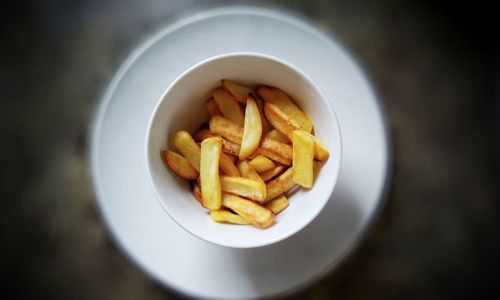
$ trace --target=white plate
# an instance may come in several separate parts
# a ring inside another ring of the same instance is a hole
[[[335,41],[298,19],[273,11],[254,8],[231,8],[210,10],[190,17],[165,29],[146,42],[128,58],[108,88],[98,109],[92,134],[91,153],[92,173],[100,212],[117,244],[136,264],[160,283],[179,292],[195,297],[224,299],[255,298],[285,294],[310,284],[338,264],[352,249],[372,222],[381,204],[386,186],[389,163],[387,137],[382,114],[370,84],[356,63]],[[147,124],[155,105],[171,82],[189,67],[211,56],[236,51],[264,53],[289,61],[308,74],[331,101],[337,113],[343,137],[343,159],[337,186],[332,197],[321,213],[312,223],[295,235],[274,245],[253,249],[234,249],[213,245],[192,236],[172,221],[155,199],[148,178],[144,152]]]

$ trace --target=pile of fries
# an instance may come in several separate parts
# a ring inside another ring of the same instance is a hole
[[[173,142],[180,154],[170,151],[161,151],[166,163],[178,176],[193,182],[193,195],[200,204],[210,211],[210,216],[214,221],[235,224],[251,224],[260,228],[267,228],[274,223],[276,215],[288,207],[288,199],[284,194],[297,185],[307,188],[313,187],[315,169],[320,166],[315,161],[326,162],[330,154],[323,144],[313,134],[313,125],[305,113],[298,108],[287,94],[278,88],[258,85],[255,89],[226,80],[221,80],[222,86],[212,91],[212,96],[206,103],[206,107],[211,117],[207,127],[203,127],[193,136],[186,131],[179,131],[174,135]]]

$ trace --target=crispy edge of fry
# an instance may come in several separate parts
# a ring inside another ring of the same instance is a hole
[[[295,184],[292,179],[293,168],[291,167],[286,170],[286,171],[276,178],[272,180],[266,184],[267,192],[267,200],[272,200],[280,195],[285,193],[291,189],[295,186]]]
[[[201,158],[200,167],[201,171],[200,173],[202,196],[202,206],[211,210],[219,209],[221,205],[221,184],[219,178],[219,164],[222,145],[220,137],[212,137],[204,140],[201,145]]]
[[[290,139],[275,128],[274,128],[268,132],[265,137],[268,138],[287,144],[291,144],[291,143]]]
[[[306,132],[302,130],[297,130],[292,133],[293,156],[292,166],[293,166],[292,180],[303,187],[308,188],[312,188],[314,181],[313,167],[314,157],[314,142]]]
[[[223,152],[221,152],[221,154],[219,164],[220,169],[224,172],[225,175],[232,176],[240,176],[240,174],[237,167],[236,167],[231,159],[228,155]]]
[[[222,175],[220,178],[221,189],[222,191],[240,196],[254,200],[258,202],[262,202],[266,199],[259,181],[254,180],[247,178]]]
[[[222,116],[222,113],[216,103],[213,97],[210,97],[206,102],[206,106],[207,110],[211,116],[213,116],[217,115]]]
[[[282,165],[278,165],[272,169],[267,171],[260,174],[261,178],[266,182],[272,179],[284,171],[285,167]]]
[[[168,167],[177,175],[184,179],[190,180],[194,180],[198,177],[198,173],[192,166],[186,158],[179,154],[172,151],[162,151],[162,155]]]
[[[273,127],[286,136],[291,140],[291,136],[294,130],[298,130],[302,128],[289,116],[279,109],[279,107],[271,103],[264,103],[264,113],[267,119]]]
[[[289,206],[289,202],[285,195],[283,195],[279,197],[272,200],[271,200],[264,205],[264,207],[270,210],[276,215],[283,211],[285,209]]]
[[[243,127],[244,121],[244,114],[242,109],[238,102],[232,95],[222,88],[217,88],[212,91],[212,96],[217,104],[217,105],[223,116],[238,125]]]
[[[236,83],[233,81],[225,79],[221,79],[221,86],[239,102],[243,104],[245,104],[246,103],[248,94],[252,93],[253,89],[247,86]]]
[[[219,210],[215,210],[210,212],[210,216],[213,221],[223,223],[228,223],[238,225],[247,225],[252,224],[244,218],[239,215],[226,210],[221,209]]]
[[[249,163],[249,162],[245,160],[246,161],[240,161],[237,166],[240,173],[242,177],[257,181],[260,184],[263,197],[263,199],[267,199],[267,190],[266,185],[264,181],[256,171]]]
[[[245,110],[245,115],[242,139],[239,156],[240,160],[244,160],[253,153],[259,146],[262,135],[262,123],[260,113],[258,109],[257,105],[253,97],[249,94]]]
[[[222,195],[222,202],[223,206],[228,208],[234,211],[239,215],[248,221],[253,225],[259,228],[266,228],[270,226],[274,223],[275,217],[273,212],[263,207],[256,203],[238,196],[224,193]]]
[[[258,155],[249,161],[249,163],[258,173],[262,173],[272,169],[276,167],[276,164],[271,160],[263,155]]]
[[[179,130],[181,131],[176,132],[173,139],[174,144],[179,151],[190,163],[194,167],[197,172],[200,172],[200,146],[195,142],[193,138],[188,132],[184,130]]]

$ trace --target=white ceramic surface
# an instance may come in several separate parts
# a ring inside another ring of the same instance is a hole
[[[307,286],[338,265],[361,239],[380,209],[386,186],[390,163],[387,137],[382,114],[372,88],[358,65],[334,40],[301,20],[275,11],[253,8],[222,8],[198,13],[159,32],[139,47],[124,63],[108,88],[96,113],[91,140],[91,167],[99,211],[117,245],[139,267],[164,286],[183,294],[198,298],[230,299],[255,298],[286,294]],[[237,249],[218,246],[201,240],[188,233],[166,216],[155,197],[144,160],[147,125],[155,105],[167,86],[188,68],[210,57],[230,52],[248,52],[265,53],[292,63],[309,75],[331,102],[335,109],[342,133],[342,163],[336,187],[331,199],[317,217],[305,228],[286,240],[264,247],[248,249]]]
[[[241,248],[265,246],[279,241],[290,236],[300,230],[316,217],[329,199],[333,191],[339,171],[341,158],[341,139],[337,120],[330,103],[314,84],[304,74],[288,63],[269,56],[253,53],[232,53],[209,58],[186,71],[170,85],[154,110],[148,129],[146,145],[147,163],[152,184],[158,200],[175,222],[199,238],[224,246]],[[312,189],[307,190],[303,189],[294,190],[289,207],[276,217],[276,223],[271,227],[264,230],[255,227],[216,223],[210,219],[206,209],[202,208],[192,195],[190,184],[167,169],[160,155],[161,150],[177,150],[171,141],[174,134],[181,129],[193,133],[210,119],[204,103],[210,96],[210,91],[219,86],[222,78],[250,85],[261,84],[278,87],[286,91],[306,113],[313,122],[316,134],[331,153],[331,157],[322,167]]]

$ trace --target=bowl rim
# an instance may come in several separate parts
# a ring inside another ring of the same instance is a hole
[[[338,182],[338,177],[342,164],[343,143],[342,132],[338,118],[332,104],[318,86],[306,74],[293,64],[271,55],[257,52],[242,52],[236,51],[215,55],[202,60],[190,67],[175,78],[168,86],[161,95],[150,115],[147,127],[145,139],[145,155],[148,178],[157,201],[171,220],[184,230],[193,236],[214,245],[225,247],[240,249],[246,249],[262,247],[274,244],[287,239],[302,230],[316,218],[330,200]],[[167,96],[175,86],[189,74],[204,65],[217,60],[235,57],[251,57],[262,58],[276,62],[286,67],[299,75],[306,81],[319,96],[321,102],[326,106],[330,116],[332,116],[338,132],[338,148],[335,152],[335,156],[338,161],[332,175],[333,183],[328,186],[326,199],[319,205],[317,210],[307,219],[299,225],[279,236],[259,242],[250,244],[241,244],[225,243],[207,238],[194,232],[174,216],[162,199],[163,198],[158,191],[155,182],[153,174],[153,168],[150,150],[150,144],[152,127],[159,109],[166,100]]]

